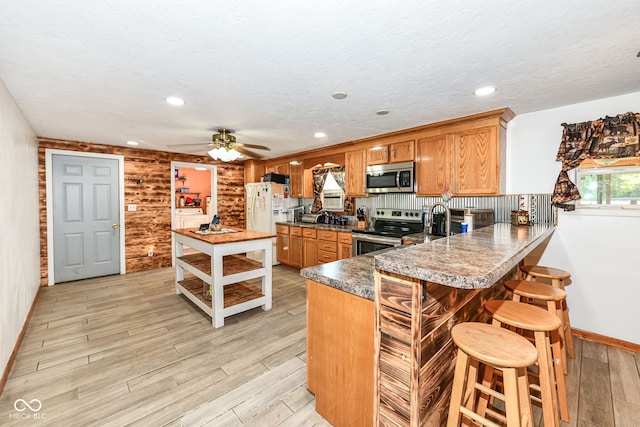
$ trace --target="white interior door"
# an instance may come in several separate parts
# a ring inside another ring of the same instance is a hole
[[[120,241],[118,171],[118,160],[105,158],[60,155],[54,154],[52,158],[52,187],[54,258],[54,279],[56,283],[120,273]]]

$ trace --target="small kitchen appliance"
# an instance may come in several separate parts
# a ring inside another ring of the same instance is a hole
[[[450,230],[452,234],[460,234],[462,231],[462,225],[465,221],[465,213],[469,211],[473,217],[473,230],[495,224],[493,209],[460,209],[450,208],[451,226]],[[443,213],[434,213],[431,222],[431,234],[438,236],[445,236],[446,223],[445,214]]]

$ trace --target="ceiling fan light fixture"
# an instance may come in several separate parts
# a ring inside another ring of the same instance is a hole
[[[215,160],[219,160],[225,162],[229,162],[234,161],[242,157],[242,154],[232,148],[231,149],[227,149],[223,147],[220,147],[212,149],[207,154]]]

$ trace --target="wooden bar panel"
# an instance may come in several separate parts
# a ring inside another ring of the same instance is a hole
[[[490,288],[473,290],[459,289],[424,281],[412,280],[376,270],[376,317],[378,328],[376,339],[377,396],[374,404],[378,425],[409,426],[446,426],[451,386],[455,367],[455,347],[450,335],[451,328],[458,323],[468,321],[487,321],[488,317],[483,308],[483,303],[489,299],[505,299],[510,297],[502,283],[518,274],[515,267]],[[409,372],[405,372],[408,364]]]

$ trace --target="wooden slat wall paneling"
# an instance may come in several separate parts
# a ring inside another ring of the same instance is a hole
[[[374,403],[374,415],[379,424],[394,423],[401,426],[425,425],[434,426],[446,424],[451,385],[455,366],[455,347],[450,335],[451,328],[458,323],[468,321],[488,321],[488,316],[482,307],[487,299],[505,299],[509,297],[502,283],[518,273],[515,267],[489,289],[475,290],[458,289],[429,282],[406,278],[385,272],[376,271],[376,332],[375,339],[376,399]]]
[[[45,286],[48,282],[47,245],[45,157],[45,149],[54,149],[81,152],[120,155],[124,156],[124,205],[133,204],[139,205],[137,211],[131,212],[125,211],[125,236],[126,268],[127,272],[143,271],[171,265],[171,182],[172,176],[171,161],[208,164],[217,166],[217,182],[218,214],[222,219],[225,226],[244,228],[245,220],[244,165],[240,162],[228,163],[218,162],[207,156],[198,156],[152,150],[147,150],[82,142],[44,138],[39,138],[39,175],[41,250],[41,285]],[[150,246],[154,246],[154,256],[148,258],[147,253]],[[143,182],[139,185],[134,178],[142,178]]]

